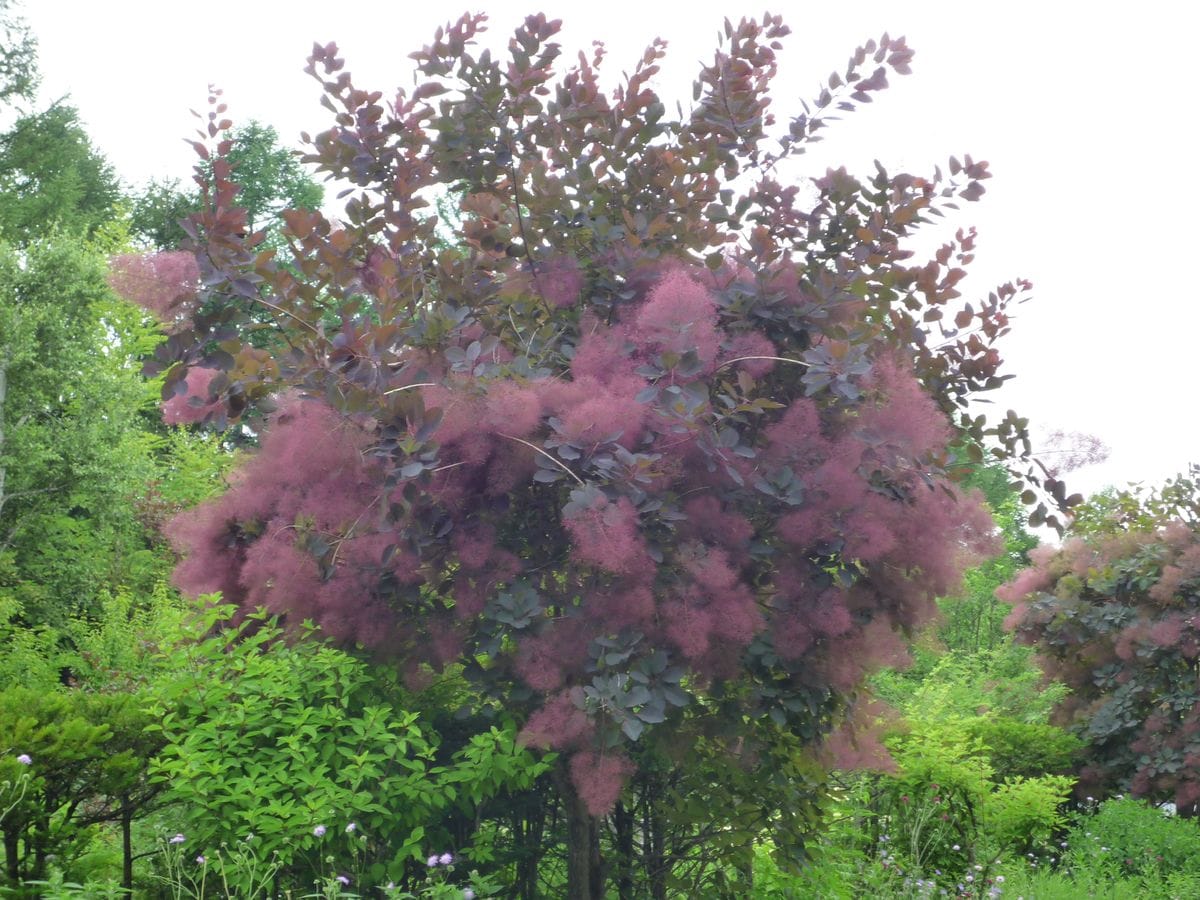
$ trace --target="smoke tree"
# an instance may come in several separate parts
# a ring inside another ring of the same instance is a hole
[[[1200,803],[1200,689],[1195,678],[1200,651],[1200,466],[1149,493],[1126,491],[1100,496],[1079,509],[1073,535],[1062,547],[1034,551],[1034,564],[997,592],[1001,598],[1017,604],[1008,620],[1020,640],[1035,644],[1047,673],[1072,689],[1057,711],[1063,722],[1072,724],[1087,742],[1087,765],[1081,770],[1079,789],[1095,795],[1123,789],[1156,802],[1173,800],[1182,814],[1194,816]]]
[[[188,222],[202,287],[183,292],[166,277],[150,302],[170,330],[152,367],[167,371],[163,397],[176,421],[249,422],[263,439],[226,494],[172,522],[181,589],[318,623],[334,639],[396,662],[415,686],[445,667],[461,668],[484,694],[522,718],[527,744],[559,751],[556,785],[569,826],[569,895],[598,898],[605,888],[597,851],[603,816],[614,810],[617,847],[634,852],[622,788],[666,767],[724,758],[730,771],[815,746],[845,712],[865,671],[905,656],[902,634],[927,620],[971,553],[989,546],[992,525],[978,503],[955,489],[956,457],[946,449],[962,435],[993,438],[1019,458],[1025,422],[1013,413],[993,426],[964,410],[970,397],[1002,383],[996,342],[1008,329],[1007,309],[1029,289],[1018,281],[970,303],[958,291],[976,238],[962,229],[928,261],[911,262],[910,237],[958,201],[980,197],[988,166],[969,157],[922,177],[877,170],[866,180],[836,169],[812,179],[812,194],[776,180],[777,165],[822,137],[825,127],[908,71],[912,51],[897,37],[867,42],[803,113],[776,121],[768,92],[786,27],[777,16],[725,25],[722,45],[696,82],[692,111],[674,120],[649,85],[667,45],[657,39],[612,92],[601,89],[602,46],[559,68],[558,23],[531,15],[513,33],[505,60],[474,47],[485,17],[473,14],[443,29],[416,55],[419,86],[389,96],[355,87],[334,45],[315,46],[307,69],[321,84],[333,124],[307,141],[309,164],[348,187],[340,221],[311,210],[284,212],[285,251],[265,247],[239,208],[224,106],[216,92],[197,150],[204,209]],[[656,897],[664,895],[662,836],[647,813],[640,851]],[[442,240],[431,201],[439,189],[462,199],[455,240]],[[152,275],[186,266],[143,266]]]

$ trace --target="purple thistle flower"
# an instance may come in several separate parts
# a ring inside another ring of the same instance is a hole
[[[206,857],[202,855],[198,855],[196,858],[196,863],[203,866],[206,862]]]
[[[314,836],[319,837],[324,836],[326,832],[326,828],[323,824],[319,824],[313,828],[312,832]]]
[[[336,879],[341,885],[345,886],[349,886],[350,882],[350,878],[344,875],[338,875]]]
[[[25,766],[30,766],[32,763],[32,759],[29,754],[22,753],[16,757],[17,762]]]
[[[475,892],[470,887],[464,889],[462,894],[463,900],[475,900],[476,896]]]
[[[439,857],[436,855],[431,855],[427,860],[427,865],[431,868],[438,866],[439,862]]]
[[[182,833],[177,833],[169,839],[169,844],[181,844],[185,842],[186,838]]]
[[[443,853],[438,860],[441,865],[445,866],[449,866],[453,861],[453,856],[449,853]]]
[[[356,823],[352,822],[347,825],[345,829],[346,833],[351,833],[355,832],[356,828]]]

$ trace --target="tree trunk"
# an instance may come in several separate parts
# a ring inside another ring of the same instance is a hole
[[[4,841],[6,860],[6,877],[11,884],[15,885],[19,883],[21,873],[19,865],[19,832],[14,824],[13,829],[4,829]]]
[[[567,900],[603,900],[603,876],[601,871],[597,823],[576,791],[564,762],[560,762],[557,771],[557,781],[565,812],[567,827]]]
[[[634,825],[632,813],[619,801],[614,812],[614,821],[616,836],[617,862],[617,887],[620,900],[633,900],[634,894],[633,872],[634,854],[633,829]]]
[[[32,843],[33,858],[32,879],[45,879],[47,875],[47,869],[48,843],[50,823],[49,818],[40,819],[28,834],[32,839],[27,838],[28,843]]]
[[[131,827],[133,813],[128,797],[124,797],[121,813],[121,824],[123,859],[122,886],[124,890],[132,896],[133,866]]]
[[[545,829],[546,807],[546,797],[544,793],[539,792],[531,809],[520,809],[513,818],[514,840],[518,852],[516,864],[515,895],[523,900],[536,900],[538,884],[538,868],[543,852],[542,847]]]
[[[651,774],[647,781],[645,807],[643,822],[643,838],[645,865],[650,885],[650,893],[652,900],[666,900],[666,876],[664,827],[661,815],[659,781],[656,775]]]
[[[3,462],[5,439],[5,419],[4,414],[7,391],[7,369],[9,358],[9,353],[6,348],[0,355],[0,514],[2,514],[5,503],[6,468]]]

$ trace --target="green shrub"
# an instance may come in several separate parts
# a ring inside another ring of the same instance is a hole
[[[1186,873],[1171,873],[1164,876],[1151,875],[1122,877],[1106,869],[1077,868],[1070,871],[1063,870],[1053,871],[1021,865],[1006,868],[1003,897],[1023,897],[1032,900],[1079,900],[1083,898],[1102,898],[1106,900],[1193,900],[1200,895],[1200,876]]]
[[[426,846],[448,847],[449,836],[438,825],[455,806],[477,804],[505,789],[525,789],[549,766],[515,744],[515,728],[496,728],[474,736],[448,759],[438,758],[438,739],[415,714],[395,705],[401,699],[379,689],[384,683],[365,662],[309,636],[291,645],[279,627],[261,613],[233,626],[230,607],[212,607],[192,627],[196,640],[171,649],[167,663],[175,674],[163,680],[155,713],[166,745],[155,765],[155,777],[167,786],[174,817],[171,826],[186,862],[203,857],[210,865],[250,846],[260,865],[278,869],[278,885],[308,888],[330,877],[330,857],[359,883],[381,884],[417,870]],[[251,890],[250,866],[224,872],[245,895]]]
[[[1176,874],[1200,877],[1200,824],[1193,820],[1167,816],[1160,810],[1142,801],[1130,798],[1111,799],[1099,805],[1094,813],[1082,816],[1068,834],[1068,865],[1075,871],[1105,869],[1121,875],[1162,875]]]
[[[11,687],[0,691],[0,747],[13,747],[12,753],[0,760],[0,783],[27,778],[19,797],[11,797],[2,805],[6,811],[0,824],[6,847],[4,878],[12,885],[26,878],[46,878],[52,855],[68,874],[75,860],[89,850],[95,825],[121,820],[123,811],[140,805],[146,798],[144,774],[158,743],[148,730],[149,719],[134,696],[120,693],[104,694],[72,690],[48,690]]]
[[[988,748],[990,761],[997,779],[1037,777],[1046,774],[1064,775],[1073,772],[1080,752],[1084,745],[1082,740],[1058,727],[1046,724],[1023,722],[1003,717],[980,717],[967,723],[968,733],[977,738]]]
[[[870,853],[886,853],[914,877],[927,878],[937,871],[954,878],[987,879],[1002,856],[1022,852],[1048,839],[1065,822],[1061,810],[1069,794],[1073,779],[1054,775],[998,779],[990,749],[977,733],[977,719],[951,718],[913,719],[908,733],[890,738],[888,744],[899,769],[895,775],[878,776],[870,782],[863,810],[873,838]]]

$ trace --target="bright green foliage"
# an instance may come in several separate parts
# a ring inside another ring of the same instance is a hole
[[[156,670],[151,654],[173,634],[179,614],[178,600],[162,589],[136,603],[128,593],[102,599],[99,618],[72,617],[61,630],[45,626],[25,627],[15,620],[15,602],[0,603],[0,746],[32,756],[31,774],[36,777],[10,837],[21,845],[7,857],[21,862],[22,874],[47,873],[37,860],[38,848],[56,853],[58,871],[78,877],[98,864],[114,875],[132,866],[132,847],[113,834],[96,845],[97,823],[123,824],[141,815],[161,788],[146,781],[149,759],[159,748],[159,738],[148,730],[142,690]],[[78,688],[67,688],[62,682],[65,676]]]
[[[1039,692],[1039,672],[1029,664],[1026,651],[1005,641],[993,650],[946,654],[916,687],[895,676],[878,681],[886,697],[901,709],[909,730],[887,741],[898,768],[896,775],[865,778],[859,782],[861,813],[870,826],[871,848],[885,844],[907,870],[926,876],[936,869],[961,876],[969,865],[982,865],[986,875],[1007,854],[1029,850],[1061,824],[1060,808],[1075,781],[1072,777],[1082,742],[1046,721],[1050,710],[1061,695],[1061,685]]]
[[[130,508],[153,474],[148,438],[142,429],[148,398],[134,358],[152,342],[137,312],[111,295],[104,279],[103,261],[87,250],[62,238],[31,244],[19,254],[0,245],[0,595],[18,603],[24,622],[63,625],[73,612],[96,609],[101,590],[124,585],[146,591],[162,575],[165,563],[148,549],[143,529]]]
[[[1005,895],[1043,900],[1078,900],[1082,898],[1103,898],[1107,900],[1178,900],[1200,896],[1200,876],[1174,873],[1165,876],[1121,877],[1104,870],[1081,868],[1070,871],[1060,870],[1054,871],[1037,867],[1017,867],[1008,875]]]
[[[92,146],[80,123],[77,110],[67,105],[57,104],[42,112],[21,117],[10,131],[0,137],[0,190],[5,198],[0,203],[0,238],[11,243],[26,244],[44,235],[52,228],[87,237],[112,217],[113,209],[120,196],[118,180],[110,165]]]
[[[231,133],[231,148],[226,160],[235,168],[233,176],[239,186],[238,203],[246,209],[248,230],[269,228],[268,242],[279,242],[272,236],[276,231],[279,215],[283,209],[317,210],[323,201],[323,189],[302,167],[295,152],[281,145],[275,128],[252,120]],[[173,250],[187,237],[179,222],[201,209],[201,197],[195,188],[183,189],[177,181],[152,180],[133,199],[130,225],[134,238],[156,250]]]
[[[93,147],[72,107],[59,103],[39,112],[21,115],[0,138],[0,620],[32,626],[47,624],[60,630],[74,613],[97,613],[101,594],[125,588],[146,593],[164,574],[164,561],[151,551],[133,506],[152,475],[151,445],[145,430],[149,397],[136,369],[158,338],[144,327],[144,316],[114,296],[107,285],[102,254],[123,241],[117,219],[118,185],[110,166]],[[4,85],[29,96],[12,78],[35,76],[32,40],[8,15],[6,3],[0,6],[1,27],[27,43],[18,72],[0,65]]]
[[[27,627],[17,620],[20,608],[15,599],[0,592],[0,689],[20,685],[45,690],[53,690],[59,683],[61,668],[59,634],[55,629],[42,625]],[[0,556],[0,566],[5,562]]]
[[[160,581],[149,594],[136,596],[126,591],[102,596],[98,617],[73,617],[63,630],[64,644],[58,661],[70,669],[73,682],[83,690],[137,692],[149,687],[160,673],[162,664],[157,655],[176,640],[184,610],[177,594]]]
[[[1133,876],[1180,874],[1200,879],[1200,825],[1194,820],[1165,815],[1161,810],[1133,797],[1104,801],[1089,815],[1083,815],[1067,836],[1068,849],[1065,862],[1073,870],[1100,870],[1124,877]]]
[[[154,713],[166,746],[155,766],[156,778],[168,787],[176,828],[186,836],[188,853],[213,857],[223,842],[233,847],[253,833],[260,858],[277,858],[283,883],[308,887],[321,876],[325,856],[357,861],[358,874],[376,883],[400,878],[430,843],[448,840],[437,824],[460,803],[476,803],[504,789],[525,789],[549,766],[516,745],[513,728],[482,733],[449,759],[440,758],[437,738],[412,714],[396,707],[394,698],[381,693],[370,666],[313,638],[291,646],[282,642],[280,628],[260,615],[250,616],[235,627],[227,619],[230,607],[213,607],[192,626],[199,641],[174,648],[166,662],[176,673],[164,681]]]
[[[12,686],[0,692],[0,746],[17,748],[32,758],[29,786],[20,802],[6,816],[2,825],[6,854],[6,879],[10,885],[22,878],[45,877],[50,853],[64,869],[86,844],[88,826],[119,819],[131,796],[144,797],[143,777],[148,758],[157,747],[156,739],[148,733],[149,718],[131,695],[33,689]],[[6,756],[0,763],[0,781],[19,775],[19,763]]]
[[[1059,806],[1067,800],[1073,779],[1051,775],[998,782],[990,751],[966,720],[951,719],[914,722],[910,733],[889,743],[900,769],[895,777],[881,780],[873,805],[897,847],[915,871],[962,870],[966,864],[982,863],[987,868],[1005,853],[1031,846],[1039,839],[1044,839],[1062,822]],[[970,849],[956,851],[953,846]]]
[[[4,621],[62,626],[74,612],[95,611],[101,591],[122,586],[145,590],[162,575],[163,562],[151,555],[131,505],[147,480],[150,461],[141,426],[148,399],[136,366],[156,339],[142,325],[143,316],[113,296],[106,283],[100,251],[86,245],[92,238],[109,247],[119,187],[110,166],[93,148],[72,107],[58,103],[41,112],[22,115],[0,138],[0,608]],[[0,27],[14,40],[0,65],[1,94],[28,94],[36,75],[32,39],[0,3]]]
[[[914,678],[910,673],[889,671],[878,674],[873,681],[876,694],[894,707],[905,710],[911,709],[922,715],[942,715],[975,716],[985,712],[992,716],[1009,718],[1028,723],[1046,722],[1054,705],[1064,697],[1062,685],[1043,685],[1041,672],[1031,663],[1029,649],[1012,645],[1007,639],[994,649],[974,653],[950,652],[930,661],[922,677]]]

